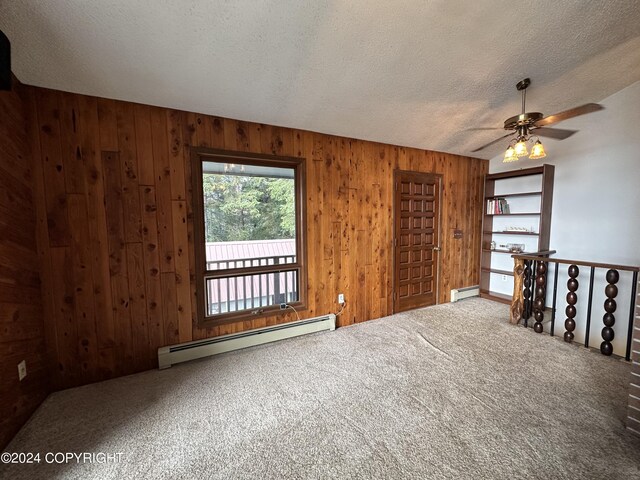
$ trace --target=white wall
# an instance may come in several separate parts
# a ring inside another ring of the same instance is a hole
[[[547,154],[546,158],[534,162],[525,157],[515,164],[502,162],[503,152],[490,161],[490,173],[541,165],[545,163],[555,165],[555,177],[550,248],[557,250],[556,257],[570,259],[632,265],[640,265],[640,81],[599,102],[605,106],[605,110],[557,123],[558,128],[580,130],[575,135],[562,141],[542,138]],[[616,335],[614,343],[615,353],[624,355],[627,323],[630,301],[630,276],[621,274],[619,285]],[[604,270],[596,273],[590,344],[597,347],[601,341],[601,335],[604,295]],[[576,332],[576,340],[582,340],[588,288],[589,269],[583,269],[579,278],[580,282],[577,319],[582,317]],[[566,287],[566,268],[559,270],[556,333],[563,334]]]

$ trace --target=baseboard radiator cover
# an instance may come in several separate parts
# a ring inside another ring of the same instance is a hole
[[[479,286],[473,286],[457,289],[451,289],[451,302],[456,302],[456,301],[471,297],[480,295],[480,291]]]
[[[158,349],[158,361],[159,369],[165,369],[179,363],[263,344],[316,332],[335,330],[336,318],[335,313],[323,316],[271,326],[213,338],[162,347]]]

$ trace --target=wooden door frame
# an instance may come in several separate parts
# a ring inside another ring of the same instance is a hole
[[[392,259],[392,314],[397,313],[397,304],[399,300],[397,296],[396,283],[396,246],[397,240],[396,223],[398,178],[401,174],[420,175],[428,175],[436,178],[438,182],[438,234],[437,243],[440,249],[442,248],[442,202],[443,184],[444,174],[433,172],[423,172],[410,170],[394,169],[392,193],[393,192],[392,239],[392,248],[393,252]],[[440,276],[441,258],[442,250],[437,252],[436,269],[436,280],[435,305],[440,304],[439,298],[440,284]]]

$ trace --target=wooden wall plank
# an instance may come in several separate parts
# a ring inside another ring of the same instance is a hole
[[[57,356],[57,367],[61,385],[73,385],[82,383],[80,372],[80,360],[78,348],[78,324],[74,309],[74,296],[72,275],[72,262],[68,247],[52,247],[49,253],[55,278],[53,284],[44,288],[52,288],[54,303],[54,311],[52,317],[56,324],[56,332],[58,349]]]
[[[174,234],[175,259],[176,275],[176,295],[179,335],[179,342],[186,342],[192,339],[193,322],[192,313],[192,301],[191,303],[192,292],[190,278],[189,251],[189,241],[187,221],[187,211],[186,202],[182,201],[173,201],[173,209],[172,216],[174,224],[173,230]]]
[[[167,126],[170,149],[169,162],[170,168],[171,198],[174,200],[185,200],[186,196],[185,183],[185,166],[184,159],[185,151],[183,140],[183,122],[184,116],[182,112],[174,110],[167,110]]]
[[[78,96],[70,93],[62,92],[60,95],[60,130],[62,161],[65,174],[65,185],[67,193],[83,193],[85,189],[84,174],[84,164],[82,156],[81,142],[79,130],[79,118]]]
[[[35,305],[30,305],[19,303],[0,303],[0,344],[36,338],[44,338],[44,328],[42,318],[42,307],[36,303]]]
[[[50,247],[46,205],[42,199],[46,198],[43,164],[41,160],[40,137],[36,93],[33,88],[25,87],[24,99],[27,121],[27,130],[31,153],[31,161],[33,165],[33,196],[40,201],[34,201],[36,225],[35,223],[36,243],[41,275],[41,285],[50,285],[53,281],[53,275],[51,261],[48,251]],[[58,351],[55,326],[55,322],[44,322],[44,329],[48,363],[55,365]],[[55,307],[51,288],[41,288],[43,301],[41,309],[47,312],[53,312]],[[50,386],[54,387],[58,384],[57,369],[54,368]],[[20,231],[24,229],[16,229],[12,223],[12,231]],[[26,236],[30,235],[29,231],[25,230]]]
[[[98,349],[108,348],[112,350],[115,345],[115,324],[113,320],[113,309],[107,223],[105,203],[105,192],[102,163],[102,155],[100,149],[100,129],[97,99],[92,97],[78,96],[82,155],[85,166],[85,176],[87,211],[87,216],[91,257],[91,264]],[[104,360],[108,355],[103,354],[99,357]],[[110,369],[105,366],[105,371]]]
[[[117,113],[117,109],[119,102],[113,100],[101,98],[97,98],[97,103],[99,123],[100,145],[100,149],[103,151],[118,151]]]
[[[45,398],[48,392],[49,366],[45,360],[46,356],[41,353],[45,350],[45,341],[41,338],[35,338],[3,344],[2,360],[0,364],[0,391],[2,395],[0,399],[0,443],[3,449],[14,435],[33,413],[38,406]],[[22,360],[26,361],[28,373],[21,383],[17,375],[17,364]]]
[[[42,168],[46,179],[44,191],[50,246],[67,246],[69,242],[69,227],[68,223],[65,174],[63,162],[61,145],[59,96],[58,92],[43,90],[37,90],[37,100]]]
[[[155,185],[155,173],[154,169],[151,124],[151,108],[144,105],[136,104],[134,107],[134,117],[136,140],[136,153],[138,161],[138,176],[140,185]]]
[[[196,113],[194,116],[193,126],[194,125],[196,138],[199,146],[208,147],[212,147],[212,139],[213,131],[210,127],[210,123],[208,120],[206,115]]]
[[[175,272],[161,273],[161,283],[163,303],[163,317],[165,333],[165,341],[168,345],[180,343],[180,337],[177,306],[176,287],[176,276]]]
[[[182,132],[183,150],[183,157],[185,173],[186,202],[187,218],[187,240],[189,245],[192,245],[194,235],[193,212],[192,197],[193,187],[191,155],[190,146],[194,144],[195,129],[191,114],[183,112]],[[193,316],[197,310],[197,303],[195,277],[195,252],[193,248],[188,248],[189,268],[189,277],[191,301],[191,311]],[[223,131],[222,120],[216,117],[207,117],[209,122],[212,138],[218,141],[223,141]],[[206,338],[209,334],[207,329],[197,329],[194,324],[192,331],[192,339]]]
[[[116,106],[117,137],[119,156],[122,191],[123,221],[125,242],[142,242],[139,188],[137,149],[134,110],[134,105],[126,102],[119,102]]]
[[[105,187],[105,203],[110,266],[110,271],[114,327],[115,333],[116,375],[128,374],[135,371],[133,361],[134,357],[130,305],[130,295],[126,254],[126,249],[123,213],[122,187],[120,173],[119,152],[103,151],[102,156]]]
[[[172,213],[171,168],[169,157],[169,143],[167,135],[167,126],[166,111],[155,107],[151,112],[151,121],[155,178],[157,214],[159,235],[159,244],[161,272],[175,272],[174,255]]]
[[[129,294],[129,307],[131,318],[131,326],[134,368],[135,372],[151,368],[154,365],[153,358],[149,353],[150,348],[148,322],[149,318],[147,311],[146,288],[143,247],[142,243],[127,243],[126,248]]]
[[[156,357],[157,348],[166,345],[164,331],[162,290],[160,272],[160,262],[158,245],[157,208],[155,192],[155,188],[151,186],[139,186],[142,205],[141,209],[143,213],[143,251],[144,259],[146,303],[149,343],[150,348],[149,357],[153,362]]]
[[[91,258],[86,199],[85,195],[79,194],[69,194],[68,199],[68,209],[71,234],[71,246],[67,253],[71,258],[71,290],[73,297],[74,319],[77,326],[78,350],[78,356],[80,363],[80,374],[82,381],[88,383],[97,378],[98,364],[98,355],[96,322],[95,318],[96,312],[94,301],[92,279]]]
[[[224,137],[225,133],[224,126],[224,119],[219,117],[206,116],[206,121],[209,131],[209,146],[221,148],[224,143]],[[187,145],[195,145],[195,143],[186,142]]]

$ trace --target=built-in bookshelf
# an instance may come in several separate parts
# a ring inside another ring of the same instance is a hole
[[[523,252],[537,252],[549,249],[550,228],[554,177],[554,165],[543,166],[486,175],[485,180],[484,210],[482,235],[480,281],[480,292],[482,297],[510,304],[513,287],[513,260],[514,248],[521,247]]]

